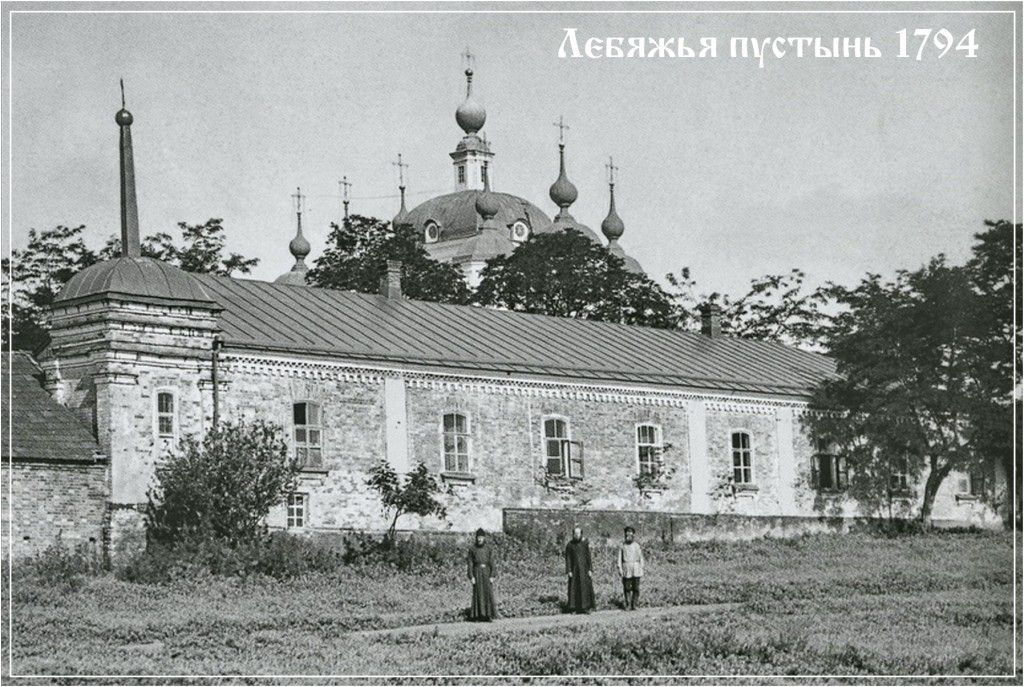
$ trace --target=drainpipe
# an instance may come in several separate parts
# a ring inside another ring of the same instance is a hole
[[[223,340],[218,334],[213,340],[211,358],[211,371],[213,402],[212,413],[212,423],[214,428],[218,427],[219,421],[219,352],[223,344]]]

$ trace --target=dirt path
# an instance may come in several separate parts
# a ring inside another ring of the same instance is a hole
[[[608,610],[596,611],[589,614],[567,614],[503,618],[490,622],[466,622],[434,623],[377,630],[354,632],[349,636],[369,638],[418,634],[422,633],[441,636],[541,629],[577,625],[599,625],[620,622],[624,619],[657,618],[700,613],[709,613],[734,609],[740,607],[741,603],[720,603],[714,604],[650,607],[640,607],[636,611]]]

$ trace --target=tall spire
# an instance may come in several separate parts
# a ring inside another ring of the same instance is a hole
[[[472,83],[474,72],[475,57],[467,48],[463,56],[466,67],[464,73],[466,77],[466,100],[457,108],[456,115],[457,123],[467,135],[474,135],[483,128],[486,120],[486,112],[483,106],[472,97]]]
[[[305,285],[305,276],[308,271],[308,267],[303,260],[310,252],[310,245],[307,239],[303,236],[302,227],[302,218],[305,196],[301,193],[301,189],[297,187],[296,192],[292,196],[296,214],[296,235],[289,243],[289,251],[296,260],[290,271],[278,277],[274,283],[297,285]]]
[[[133,122],[133,116],[125,107],[123,78],[120,82],[122,107],[114,116],[120,130],[120,199],[121,221],[121,239],[122,255],[126,257],[141,257],[141,251],[135,183],[132,143],[130,126]]]
[[[398,168],[399,173],[400,209],[392,221],[392,227],[403,227],[408,225],[408,212],[406,208],[405,197],[405,192],[406,188],[404,180],[404,169],[408,168],[408,164],[404,163],[402,159],[402,154],[398,153],[397,162],[391,163]]]
[[[609,162],[606,166],[609,176],[609,182],[610,204],[608,214],[601,224],[602,232],[609,241],[609,250],[615,252],[616,249],[621,250],[618,246],[617,241],[624,232],[624,224],[616,211],[614,194],[615,178],[615,174],[618,169],[614,164],[613,159],[609,157]]]
[[[568,209],[576,200],[578,196],[577,188],[567,177],[565,166],[565,154],[564,133],[569,127],[564,124],[564,119],[561,115],[555,124],[559,129],[559,159],[560,167],[559,176],[549,189],[549,195],[552,200],[560,209],[555,221],[572,219]]]

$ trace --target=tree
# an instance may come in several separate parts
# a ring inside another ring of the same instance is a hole
[[[1022,225],[1003,220],[985,222],[987,230],[976,235],[971,258],[967,265],[978,300],[976,311],[979,343],[972,353],[974,373],[978,382],[974,413],[981,420],[972,426],[972,442],[981,453],[997,458],[1006,476],[1005,509],[1008,519],[1013,517],[1013,493],[1015,484],[1018,494],[1024,493],[1024,466],[1019,448],[1014,451],[1014,436],[1020,437],[1020,424],[1022,412],[1020,367],[1014,365],[1014,344],[1018,352],[1024,348],[1021,325],[1014,323],[1014,308],[1020,306],[1022,281]]]
[[[40,231],[30,229],[26,248],[12,250],[10,260],[4,258],[2,264],[4,299],[10,309],[10,319],[3,317],[3,345],[22,350],[39,351],[48,343],[49,337],[45,322],[46,316],[60,289],[74,274],[103,259],[102,254],[89,248],[83,239],[84,225],[73,227],[60,225],[52,229]]]
[[[384,542],[394,543],[398,519],[404,514],[413,514],[425,517],[433,515],[441,519],[448,517],[446,509],[437,497],[441,492],[441,488],[422,462],[400,482],[398,475],[387,460],[383,460],[372,469],[366,484],[375,489],[380,496],[386,516],[392,518]]]
[[[370,293],[379,293],[380,281],[386,274],[388,260],[402,261],[402,290],[404,295],[414,299],[464,305],[470,301],[470,291],[460,271],[452,265],[435,261],[426,252],[416,231],[410,227],[393,228],[389,223],[370,217],[355,215],[342,225],[332,224],[325,251],[317,260],[307,276],[308,283],[316,286]]]
[[[171,547],[184,542],[216,541],[232,546],[251,544],[265,533],[264,519],[272,507],[281,503],[292,488],[300,467],[295,461],[289,459],[280,428],[262,421],[249,424],[225,422],[213,428],[200,440],[190,436],[183,439],[156,473],[156,485],[149,490],[145,518],[148,541]]]
[[[967,268],[949,265],[941,254],[916,272],[900,271],[891,282],[871,273],[852,289],[832,285],[830,291],[843,309],[834,319],[824,343],[837,364],[838,377],[824,381],[814,394],[811,405],[821,411],[804,417],[813,440],[836,444],[850,467],[852,494],[878,506],[903,489],[905,473],[909,485],[921,477],[925,478],[919,519],[929,526],[934,498],[944,479],[954,470],[971,470],[983,465],[984,457],[971,443],[972,431],[986,420],[970,400],[980,393],[972,356],[978,345],[977,300]]]
[[[677,321],[682,329],[699,329],[700,321],[695,314],[701,304],[708,302],[718,303],[721,308],[721,324],[723,333],[743,338],[778,342],[810,350],[821,350],[822,338],[828,323],[827,307],[831,300],[828,287],[807,290],[805,286],[805,272],[796,268],[786,274],[768,275],[752,280],[749,290],[737,298],[716,292],[696,296],[696,280],[691,277],[689,268],[683,268],[678,275],[665,275],[671,289],[669,293],[678,312]]]
[[[481,273],[481,281],[476,292],[476,303],[516,311],[592,320],[668,328],[677,326],[676,312],[667,294],[646,276],[635,274],[626,269],[623,261],[576,230],[568,229],[560,232],[535,235],[515,248],[511,255],[490,258]]]
[[[11,260],[4,259],[2,264],[4,299],[10,309],[10,319],[3,317],[3,346],[12,345],[15,349],[37,352],[49,343],[46,316],[61,288],[75,274],[91,265],[120,255],[120,240],[111,236],[100,250],[92,250],[83,239],[84,225],[73,227],[61,226],[40,232],[30,229],[28,243],[24,249],[11,251]],[[224,257],[225,237],[221,219],[211,219],[200,225],[189,225],[181,221],[182,247],[177,246],[170,235],[162,233],[147,237],[141,244],[142,255],[167,261],[189,272],[208,273],[230,276],[236,272],[247,273],[259,262],[256,258],[248,259],[234,252]]]

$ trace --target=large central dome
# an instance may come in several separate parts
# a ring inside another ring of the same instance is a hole
[[[552,220],[539,208],[525,199],[510,194],[470,189],[434,197],[418,205],[409,212],[407,222],[425,237],[428,243],[441,242],[470,237],[478,234],[484,221],[477,211],[477,199],[487,192],[491,200],[499,208],[493,220],[503,232],[511,237],[511,229],[517,222],[524,221],[531,234],[553,232]],[[427,228],[437,228],[428,235]]]

